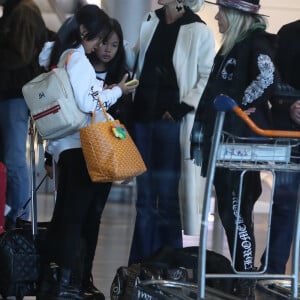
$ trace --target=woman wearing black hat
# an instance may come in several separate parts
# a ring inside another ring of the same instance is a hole
[[[275,36],[266,33],[266,22],[264,17],[258,13],[260,7],[259,0],[218,0],[215,4],[219,5],[219,10],[215,17],[218,22],[220,32],[223,36],[223,43],[214,60],[214,66],[209,78],[208,83],[202,96],[196,114],[196,122],[201,122],[204,139],[202,146],[203,155],[202,168],[202,175],[206,176],[207,167],[216,113],[213,107],[213,101],[218,94],[226,94],[235,100],[242,109],[248,111],[251,119],[262,128],[269,128],[269,116],[268,97],[272,89],[276,70],[273,61]],[[240,171],[233,171],[223,168],[216,168],[214,182],[218,203],[218,209],[222,223],[225,229],[231,255],[233,255],[234,247],[235,224],[237,220],[239,224],[235,264],[235,270],[249,272],[254,271],[255,243],[252,216],[253,207],[261,192],[260,172],[249,171],[245,174],[243,183],[241,208],[240,215],[237,215],[237,200],[239,195]],[[254,135],[242,121],[232,113],[227,113],[223,129],[228,132],[238,136],[248,137]],[[239,279],[235,293],[243,299],[254,299],[254,282],[248,279]]]

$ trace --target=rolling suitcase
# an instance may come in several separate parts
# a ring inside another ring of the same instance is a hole
[[[40,277],[41,254],[42,239],[45,235],[46,228],[37,228],[37,205],[36,201],[35,174],[35,166],[34,147],[35,131],[31,125],[29,135],[30,133],[30,161],[32,178],[31,187],[31,227],[18,228],[6,231],[0,235],[0,295],[4,298],[11,296],[15,296],[17,300],[21,300],[25,296],[35,296],[37,291]]]
[[[30,230],[21,228],[17,228],[6,232],[1,235],[0,240],[0,293],[3,298],[10,296],[14,296],[20,300],[25,296],[32,296],[36,295],[40,273],[40,257],[38,247],[38,239],[33,237]]]

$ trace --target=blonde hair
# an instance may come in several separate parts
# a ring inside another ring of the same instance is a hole
[[[266,20],[263,16],[252,14],[246,13],[233,9],[222,7],[220,7],[220,13],[223,17],[227,19],[229,26],[224,34],[222,39],[223,41],[221,49],[221,54],[226,55],[232,48],[237,41],[242,38],[245,33],[255,24],[259,25],[260,24],[263,26],[267,26]]]

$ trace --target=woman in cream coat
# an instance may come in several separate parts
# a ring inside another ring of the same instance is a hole
[[[198,11],[204,1],[157,0],[163,7],[146,15],[140,29],[139,42],[134,50],[127,49],[127,60],[129,66],[134,64],[136,54],[139,53],[136,71],[136,77],[141,80],[134,99],[135,115],[135,140],[149,170],[137,178],[138,193],[136,206],[137,210],[137,215],[129,263],[139,262],[147,258],[163,246],[182,247],[182,227],[180,217],[179,201],[181,204],[184,228],[185,232],[189,234],[197,234],[199,229],[199,223],[202,206],[199,202],[202,192],[200,171],[190,158],[190,134],[194,119],[194,114],[205,86],[212,66],[214,54],[214,40],[212,32],[200,18],[192,11]]]

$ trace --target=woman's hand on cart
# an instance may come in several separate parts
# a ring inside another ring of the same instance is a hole
[[[248,115],[250,115],[256,111],[256,108],[255,107],[251,107],[243,111]]]

